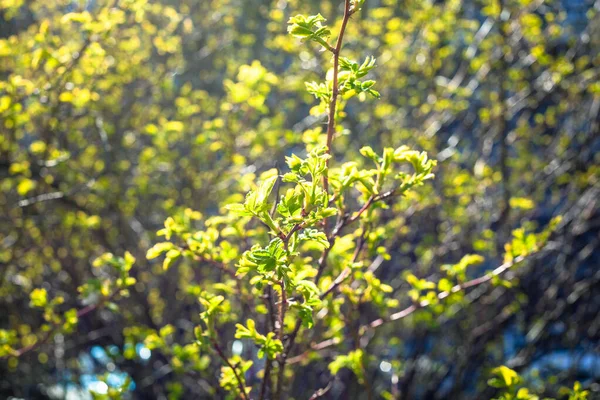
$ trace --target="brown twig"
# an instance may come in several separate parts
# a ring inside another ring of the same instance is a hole
[[[320,295],[320,298],[323,299],[336,289],[349,275],[351,271],[351,266],[347,266],[338,276],[325,292]],[[366,232],[364,229],[361,235],[358,239],[356,247],[353,256],[351,260],[351,264],[354,264],[357,260],[361,250],[365,242],[365,238]]]
[[[333,380],[330,380],[327,385],[323,388],[319,389],[311,396],[309,400],[315,400],[324,396],[331,388],[333,384]]]
[[[454,286],[448,291],[440,292],[437,297],[439,301],[447,298],[451,294],[459,292],[469,288],[475,287],[491,281],[493,278],[502,274],[517,264],[525,260],[527,256],[519,256],[510,261],[502,264],[492,271],[482,276]],[[412,314],[416,311],[431,305],[431,301],[425,300],[419,303],[411,305],[400,311],[393,314],[386,318],[379,318],[366,325],[359,328],[363,335],[367,331],[379,327],[385,323],[400,320]],[[339,343],[339,340],[329,339],[319,343],[311,345],[311,349],[295,357],[289,359],[288,363],[293,364],[302,361],[308,356],[311,351],[319,351]]]
[[[514,259],[501,265],[489,273],[461,284],[457,284],[448,291],[440,292],[437,297],[439,301],[446,298],[451,294],[473,287],[477,286],[490,281],[495,277],[503,273],[512,267],[525,259],[525,256],[519,256]],[[427,299],[415,305],[412,305],[403,310],[393,314],[387,319],[380,318],[368,324],[368,328],[374,328],[379,326],[386,322],[401,319],[411,314],[418,309],[426,307],[432,304]]]
[[[54,323],[50,329],[38,340],[31,344],[20,349],[14,351],[10,354],[2,357],[0,359],[10,357],[20,357],[26,353],[30,352],[36,349],[50,340],[53,335],[56,331],[60,324],[61,323]],[[97,303],[89,305],[80,309],[77,313],[77,319],[81,318],[99,308],[106,303],[111,301],[120,291],[122,289],[118,289],[109,296],[102,299]]]
[[[335,121],[337,101],[339,92],[338,82],[339,64],[339,58],[347,25],[351,15],[356,11],[351,8],[351,0],[344,0],[344,13],[335,48],[327,47],[333,54],[333,84],[331,100],[329,104],[329,108],[327,128],[327,153],[331,156],[333,138],[335,131]],[[280,399],[282,394],[285,367],[288,354],[293,349],[295,341],[301,325],[301,321],[297,319],[296,324],[293,332],[290,336],[284,350],[279,359],[279,369],[276,389],[274,399]],[[321,258],[319,272],[317,275],[317,281],[324,268],[328,252],[327,250]],[[323,182],[324,190],[327,194],[329,188],[328,173],[323,176]],[[327,166],[329,168],[329,159],[326,160]],[[289,236],[294,233],[290,232]]]
[[[220,358],[226,363],[229,368],[231,368],[234,374],[237,381],[240,392],[243,399],[249,400],[244,387],[243,382],[240,377],[235,367],[231,363],[224,353],[220,346],[215,340],[211,338],[211,341]]]
[[[216,267],[229,275],[233,278],[238,280],[241,278],[236,275],[236,271],[232,270],[226,265],[222,262],[195,254],[193,254],[193,259],[196,261],[207,263],[211,265]],[[191,249],[187,245],[180,248],[183,250],[187,250],[193,253]]]
[[[278,337],[281,342],[283,340],[284,326],[284,322],[286,310],[286,302],[287,304],[286,293],[285,284],[283,280],[280,282],[281,292],[281,298],[279,304],[279,322]]]
[[[259,400],[264,400],[267,392],[267,387],[271,386],[270,385],[271,364],[271,360],[267,357],[265,365],[263,380],[261,386],[261,388]]]
[[[329,107],[327,130],[327,153],[331,155],[331,150],[333,138],[335,131],[335,120],[337,101],[339,92],[338,81],[339,59],[347,24],[352,12],[351,9],[351,0],[345,0],[344,9],[344,15],[342,21],[342,23],[335,47],[332,51],[334,64],[333,71],[333,80],[332,95]],[[328,174],[324,174],[323,179],[324,191],[328,193],[328,188],[329,184],[328,179]],[[329,158],[326,162],[329,168]]]

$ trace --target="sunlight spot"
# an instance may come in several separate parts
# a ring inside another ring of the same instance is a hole
[[[232,351],[235,355],[239,355],[242,353],[243,349],[243,344],[241,341],[237,340],[233,342],[232,347]]]
[[[392,364],[386,361],[382,361],[380,364],[380,367],[381,371],[386,373],[390,371],[391,371],[392,365]]]
[[[139,354],[140,358],[144,360],[148,360],[151,356],[151,350],[145,347],[144,347],[139,350]]]
[[[89,390],[99,394],[106,394],[108,391],[108,385],[104,382],[98,381],[96,381],[89,384]]]

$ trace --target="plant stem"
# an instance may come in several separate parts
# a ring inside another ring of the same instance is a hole
[[[278,375],[276,389],[273,399],[280,399],[282,394],[284,375],[286,363],[287,353],[284,349],[278,360],[279,364],[278,369]],[[281,288],[281,295],[279,311],[279,322],[278,339],[283,343],[284,326],[285,310],[285,303],[287,302],[285,290],[285,286],[282,280],[280,284]]]
[[[286,299],[285,285],[283,279],[280,283],[281,291],[281,297],[279,307],[279,324],[278,337],[281,342],[283,339],[284,327],[284,323],[286,308],[287,297]]]
[[[36,349],[50,340],[60,325],[60,321],[59,323],[54,323],[50,329],[43,335],[43,337],[37,340],[33,343],[29,345],[14,351],[13,353],[2,357],[0,359],[11,357],[20,357],[25,354]],[[105,304],[115,298],[121,290],[119,287],[118,289],[108,296],[103,298],[97,303],[89,305],[81,309],[77,313],[77,318],[79,319],[96,310],[100,308]]]
[[[529,255],[520,255],[511,260],[504,263],[488,273],[472,280],[454,286],[448,291],[439,292],[437,296],[438,300],[442,300],[455,293],[490,282],[494,277],[499,276],[518,264],[524,261],[537,253],[532,253]],[[374,329],[386,323],[404,319],[418,310],[429,306],[432,302],[425,300],[419,303],[413,304],[404,309],[389,316],[390,317],[379,318],[365,325],[361,326],[360,331],[363,336],[366,331]],[[297,356],[290,358],[289,363],[294,364],[301,361],[307,357],[311,351],[319,351],[338,344],[340,340],[332,339],[327,339],[320,343],[311,345],[311,349]]]
[[[327,153],[331,155],[333,136],[335,132],[335,120],[337,101],[339,92],[338,81],[339,59],[346,27],[351,14],[351,5],[350,0],[345,0],[344,13],[342,23],[335,47],[332,51],[334,64],[333,71],[333,78],[332,97],[329,105],[329,109],[327,129]],[[325,192],[328,192],[328,173],[326,173],[323,178],[323,183]],[[329,158],[326,162],[329,168]]]
[[[270,382],[271,366],[271,361],[267,356],[265,367],[262,385],[261,386],[261,390],[259,399],[264,400],[266,395],[267,387],[268,387]]]
[[[213,346],[222,360],[226,363],[229,368],[231,368],[236,378],[241,395],[244,400],[249,400],[244,388],[243,382],[240,377],[235,367],[231,363],[222,350],[217,341],[211,338],[211,343],[212,341]]]
[[[333,48],[328,47],[328,50],[332,52],[334,64],[333,69],[333,78],[332,97],[329,106],[327,129],[327,154],[331,155],[333,138],[335,131],[335,121],[337,102],[339,91],[338,83],[339,59],[344,36],[349,19],[353,12],[351,8],[351,0],[344,0],[344,13],[339,33],[337,39],[336,46]],[[279,367],[277,383],[274,399],[279,400],[282,394],[283,384],[286,361],[289,353],[294,346],[296,337],[301,326],[301,321],[297,321],[293,332],[290,336],[285,348],[279,359]],[[324,192],[328,192],[329,186],[328,171],[323,177]],[[282,339],[283,323],[280,321],[280,340]],[[285,292],[282,284],[282,305],[284,301]],[[329,168],[329,159],[326,160],[327,168]]]

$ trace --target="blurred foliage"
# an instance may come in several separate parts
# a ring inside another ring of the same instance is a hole
[[[500,389],[502,393],[496,400],[516,400],[520,399],[525,400],[539,400],[540,397],[531,393],[529,389],[525,387],[521,387],[522,377],[515,371],[505,366],[501,366],[492,370],[493,377],[488,382],[489,385]],[[561,388],[560,393],[569,400],[586,400],[590,392],[582,390],[580,382],[575,382],[573,389],[565,388]]]
[[[95,398],[220,398],[237,391],[240,376],[256,399],[268,360],[276,359],[294,331],[297,315],[303,321],[287,360],[284,391],[294,398],[309,398],[313,393],[334,398],[520,398],[519,393],[575,399],[598,396],[598,369],[542,363],[558,351],[567,351],[576,359],[592,356],[600,344],[599,249],[600,5],[599,1],[517,0],[367,0],[348,23],[340,64],[343,83],[331,156],[330,186],[299,208],[294,186],[276,179],[277,174],[296,185],[320,182],[332,75],[331,53],[321,47],[341,30],[344,1],[243,0],[102,0],[93,2],[0,0],[0,397],[53,398],[54,389],[80,383],[89,372],[81,358],[95,345],[107,350],[108,362],[95,361],[92,370],[109,389]],[[423,151],[437,163],[435,179],[362,215],[331,244],[319,221],[328,217],[331,231],[337,219],[326,211],[330,193],[345,193],[333,199],[338,213],[353,218],[370,197],[390,189],[372,178],[387,170],[392,160],[426,168]],[[305,244],[289,276],[281,244],[268,231],[287,230],[306,219],[315,230],[303,229]],[[273,338],[278,322],[270,319],[282,289],[268,281],[274,273],[294,289],[283,325],[286,337]],[[501,364],[521,378],[503,386],[486,384],[490,374],[506,376]],[[277,208],[280,220],[269,221],[275,196],[285,195]],[[110,372],[124,371],[131,381],[110,383]],[[317,270],[321,254],[329,265],[321,273]],[[322,302],[318,297],[334,284],[330,297]],[[322,14],[311,22],[296,15]],[[240,283],[235,273],[255,274]],[[230,365],[214,355],[216,346]]]

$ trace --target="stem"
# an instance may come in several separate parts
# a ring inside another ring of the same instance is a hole
[[[281,297],[279,307],[279,322],[278,339],[283,343],[284,324],[285,314],[286,309],[285,306],[286,302],[287,302],[285,290],[285,286],[283,280],[280,282],[281,290]],[[284,351],[280,356],[279,360],[278,375],[277,383],[274,399],[280,399],[282,394],[284,375],[285,377],[285,368],[286,364],[287,352]]]
[[[504,54],[499,59],[499,64],[498,89],[499,97],[498,102],[500,106],[500,115],[498,115],[498,138],[500,150],[499,159],[502,187],[501,211],[496,222],[498,235],[497,248],[498,254],[502,254],[504,246],[504,236],[508,228],[507,223],[509,219],[511,209],[510,204],[510,199],[511,195],[510,188],[510,169],[508,164],[509,152],[508,134],[509,130],[507,124],[508,116],[506,94],[506,82],[507,80],[505,71],[508,67],[508,63]],[[499,26],[499,31],[503,46],[507,43],[506,32],[507,23],[501,19]],[[500,2],[501,9],[505,8],[505,1]]]
[[[238,280],[238,282],[241,278],[237,275],[236,276],[236,271],[233,270],[223,263],[219,261],[204,257],[197,255],[193,255],[194,260],[201,262],[204,262],[212,265],[231,276],[232,278]]]
[[[286,309],[286,304],[287,300],[286,296],[285,287],[284,280],[280,281],[281,293],[281,297],[279,307],[279,326],[278,337],[281,342],[283,340],[284,324],[285,315]]]
[[[14,351],[13,353],[0,358],[1,359],[11,357],[20,357],[24,354],[36,349],[51,339],[53,335],[56,331],[60,324],[61,323],[56,323],[50,328],[42,338],[31,344],[20,349]],[[77,318],[79,319],[101,307],[106,303],[111,301],[122,290],[119,288],[110,295],[102,299],[97,303],[89,305],[81,309],[77,313]]]
[[[496,276],[498,276],[525,259],[525,256],[518,256],[513,260],[502,264],[491,272],[480,277],[454,286],[448,291],[440,292],[438,295],[438,300],[442,300],[450,295],[450,294],[459,292],[463,290],[483,284],[492,280]],[[387,319],[389,321],[393,321],[404,318],[418,309],[426,307],[430,305],[429,301],[425,300],[417,304],[412,305],[403,310],[393,314]],[[371,322],[368,326],[370,328],[374,328],[383,324],[383,323],[387,321],[381,318]]]
[[[310,398],[309,400],[315,400],[324,396],[331,388],[333,384],[333,380],[330,380],[325,388],[318,389]]]
[[[270,382],[271,365],[271,361],[267,356],[265,367],[262,385],[261,386],[261,390],[259,399],[264,400],[266,395],[267,387],[268,387]]]
[[[264,292],[265,294],[263,297],[265,298],[265,302],[269,312],[268,313],[269,318],[268,319],[268,324],[271,331],[275,331],[276,320],[276,316],[273,299],[273,291],[270,285],[266,285]]]
[[[327,154],[331,155],[333,136],[335,132],[335,119],[337,102],[339,91],[338,83],[339,61],[340,54],[347,25],[351,15],[354,11],[351,7],[351,0],[345,0],[344,5],[344,13],[335,48],[326,47],[333,53],[334,68],[333,66],[333,80],[332,97],[329,106],[327,129]],[[288,355],[294,346],[297,335],[301,326],[301,321],[297,319],[296,324],[293,332],[290,336],[285,348],[279,359],[279,367],[277,383],[274,399],[280,399],[282,394],[285,367]],[[329,187],[329,182],[328,178],[329,158],[326,160],[327,172],[323,177],[323,184],[324,190],[327,194]],[[280,322],[280,341],[283,337],[283,322]],[[324,266],[327,254],[323,254],[321,272]],[[285,291],[282,284],[282,305],[284,302]],[[326,221],[324,227],[326,228]]]
[[[331,155],[333,136],[335,132],[335,120],[337,100],[339,92],[338,81],[339,60],[341,48],[343,43],[343,39],[348,21],[352,13],[351,8],[350,0],[345,0],[344,13],[342,23],[335,47],[332,52],[334,59],[333,80],[332,97],[329,105],[329,109],[327,129],[327,154]],[[328,171],[323,178],[324,191],[328,193]],[[329,168],[329,159],[327,159],[326,163]]]
[[[492,280],[494,277],[499,276],[521,262],[534,255],[535,253],[526,256],[522,255],[516,257],[512,260],[505,263],[488,273],[472,280],[454,286],[448,291],[441,292],[437,295],[438,300],[442,300],[455,293],[484,284]],[[362,335],[369,330],[377,328],[385,323],[399,320],[407,317],[419,309],[427,307],[431,304],[429,301],[424,301],[408,306],[408,307],[387,317],[377,319],[365,325],[361,326],[360,330]],[[310,346],[312,348],[301,354],[290,359],[288,363],[294,364],[303,360],[309,355],[311,351],[319,351],[338,344],[340,340],[332,339],[328,339],[324,341]]]
[[[321,300],[328,296],[332,292],[349,276],[352,270],[350,266],[347,266],[334,281],[325,292],[320,295]],[[365,239],[366,232],[364,229],[362,233],[357,242],[356,247],[351,262],[352,264],[356,262],[363,246],[365,242],[364,237]]]
[[[241,393],[241,397],[246,400],[249,400],[247,395],[245,391],[245,388],[239,375],[235,367],[231,363],[224,353],[220,346],[215,340],[211,338],[211,343],[212,341],[213,346],[222,360],[226,363],[228,367],[232,369],[238,383],[238,387]]]

